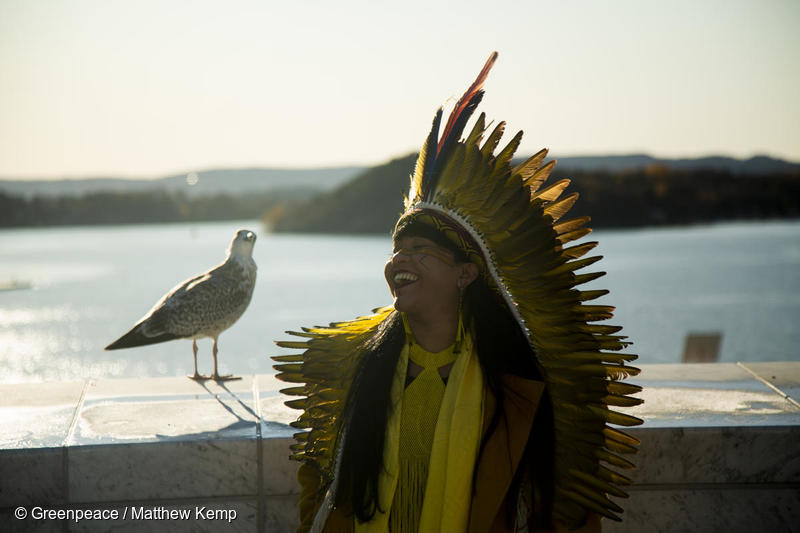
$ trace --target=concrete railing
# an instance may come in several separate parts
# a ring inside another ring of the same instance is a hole
[[[0,531],[229,531],[274,532],[293,531],[296,524],[296,464],[287,459],[293,430],[287,425],[297,414],[283,405],[278,390],[284,386],[270,375],[258,375],[227,383],[197,383],[185,378],[105,380],[83,382],[0,385]],[[603,531],[791,531],[800,529],[800,363],[642,365],[643,373],[632,382],[644,385],[644,405],[625,411],[645,419],[645,425],[628,431],[642,441],[628,501],[618,502],[625,508],[624,523],[604,522]]]
[[[630,499],[617,502],[625,509],[624,522],[604,524],[604,532],[781,532],[800,531],[800,370],[800,363],[770,363],[642,365],[642,375],[631,381],[646,387],[642,393],[645,404],[625,411],[645,419],[644,425],[629,431],[641,441],[640,451],[633,460],[638,467],[631,475],[634,483],[629,489]]]

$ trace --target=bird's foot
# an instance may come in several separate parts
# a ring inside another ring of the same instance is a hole
[[[213,378],[210,377],[212,376],[208,376],[200,374],[196,372],[192,375],[188,375],[187,377],[193,380],[198,381],[205,381]]]
[[[213,377],[214,381],[219,381],[223,382],[228,381],[240,380],[243,378],[231,375],[220,375],[216,373],[215,373]]]

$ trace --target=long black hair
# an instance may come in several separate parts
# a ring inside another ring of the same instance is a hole
[[[394,311],[377,329],[375,333],[362,347],[364,352],[346,401],[337,485],[334,497],[335,505],[363,522],[370,520],[376,512],[388,512],[378,505],[379,475],[384,468],[383,455],[387,422],[391,410],[390,391],[400,353],[406,340],[400,312]],[[542,375],[530,344],[508,308],[480,275],[465,290],[463,300],[463,321],[471,326],[475,341],[475,347],[486,385],[496,399],[496,406],[479,447],[479,458],[489,438],[503,419],[503,407],[506,397],[502,381],[502,374],[513,374],[529,379],[542,380]],[[529,438],[520,468],[514,478],[510,492],[514,505],[507,517],[510,526],[516,507],[516,500],[525,476],[532,481],[537,505],[536,524],[550,528],[553,491],[554,435],[552,406],[546,389],[535,417],[531,434],[536,437]],[[398,226],[393,237],[395,241],[404,236],[418,236],[427,238],[454,253],[457,261],[468,262],[467,255],[439,232],[428,225],[412,221]]]

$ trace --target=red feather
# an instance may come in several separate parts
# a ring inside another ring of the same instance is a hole
[[[450,115],[442,136],[437,149],[437,155],[441,150],[451,131],[459,117],[476,93],[480,91],[486,79],[498,56],[498,52],[494,51],[489,58],[473,83],[466,91],[457,103]]]

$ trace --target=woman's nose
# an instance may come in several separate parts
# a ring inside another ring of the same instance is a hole
[[[392,264],[397,263],[401,261],[407,261],[411,259],[411,254],[409,251],[401,249],[392,254],[389,260]]]

